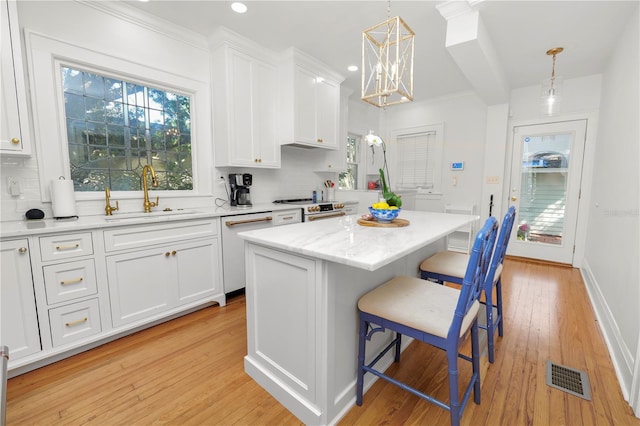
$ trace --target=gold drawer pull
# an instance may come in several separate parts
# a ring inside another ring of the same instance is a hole
[[[70,280],[60,281],[60,285],[68,285],[78,283],[83,281],[83,277],[81,277],[74,279]]]
[[[20,139],[18,138],[12,138],[11,141],[12,144],[16,145],[20,144]]]
[[[84,318],[77,320],[65,323],[65,326],[70,327],[87,322],[89,318],[85,317]]]
[[[79,248],[80,245],[79,244],[75,244],[73,245],[64,245],[56,246],[56,250],[60,251],[65,250],[70,250],[74,249]]]
[[[235,221],[226,221],[225,224],[228,227],[259,222],[267,222],[272,221],[272,217],[270,216],[265,216],[267,217],[251,219]]]

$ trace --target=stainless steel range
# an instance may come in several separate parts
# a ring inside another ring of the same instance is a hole
[[[306,199],[291,199],[275,200],[274,203],[298,206],[302,209],[303,222],[332,218],[346,215],[345,204],[334,201],[325,201],[313,203],[311,198]]]

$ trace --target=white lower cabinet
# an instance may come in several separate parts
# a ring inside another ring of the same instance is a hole
[[[9,376],[29,371],[84,349],[88,349],[123,335],[174,317],[214,302],[224,306],[226,301],[222,286],[222,266],[219,219],[201,219],[158,223],[136,224],[75,232],[35,235],[15,240],[7,239],[1,241],[0,343],[9,347],[10,357],[8,367]]]
[[[7,346],[9,351],[10,360],[16,360],[37,353],[41,350],[41,345],[35,301],[28,240],[23,239],[12,241],[1,241],[0,246],[0,260],[1,266],[0,294],[0,344]]]
[[[219,302],[224,305],[224,296],[221,288],[220,243],[217,235],[188,241],[156,245],[139,250],[107,255],[106,262],[113,327],[117,327],[161,316],[166,312],[184,305],[202,300],[222,298]],[[162,241],[166,230],[163,225],[148,229],[142,233],[146,241]],[[125,237],[126,229],[117,230],[119,238]],[[202,229],[202,224],[193,224],[194,230]],[[132,233],[139,233],[140,229],[132,229]],[[110,237],[105,235],[105,240],[109,241]]]

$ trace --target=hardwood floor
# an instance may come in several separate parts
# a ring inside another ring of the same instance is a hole
[[[243,372],[243,357],[246,351],[245,302],[242,296],[231,300],[226,307],[211,307],[104,345],[92,350],[9,380],[7,396],[7,425],[134,425],[156,424],[193,425],[292,425],[301,423]],[[463,425],[640,425],[623,397],[578,270],[560,266],[507,259],[504,272],[505,336],[497,339],[496,362],[490,365],[483,359],[482,404],[470,402],[463,416]],[[449,424],[449,413],[379,379],[365,395],[363,407],[353,407],[341,421],[340,425],[425,425]],[[400,363],[390,367],[394,374],[425,391],[444,396],[448,393],[443,354],[425,345],[414,343],[405,352]],[[545,385],[545,363],[548,359],[559,364],[585,371],[591,383],[592,401],[587,401]]]

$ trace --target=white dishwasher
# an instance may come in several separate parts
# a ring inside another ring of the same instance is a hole
[[[294,209],[274,212],[267,212],[244,214],[237,214],[221,217],[222,239],[223,274],[223,283],[225,295],[243,289],[246,285],[245,263],[244,250],[244,240],[240,238],[237,234],[242,232],[299,222],[301,222],[301,209]]]

